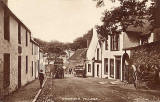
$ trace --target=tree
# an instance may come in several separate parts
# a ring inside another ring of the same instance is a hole
[[[136,0],[119,0],[121,5],[120,6],[116,8],[111,11],[106,10],[104,14],[104,16],[102,20],[103,24],[102,26],[97,26],[97,32],[102,35],[102,36],[107,38],[109,34],[110,35],[115,34],[120,34],[122,32],[126,32],[127,27],[131,25],[134,25],[135,27],[139,26],[143,27],[144,23],[144,19],[147,20],[153,24],[154,24],[153,14],[152,14],[155,3],[151,3],[153,4],[148,8],[147,9],[146,2],[147,4],[148,0],[140,0],[142,1]]]

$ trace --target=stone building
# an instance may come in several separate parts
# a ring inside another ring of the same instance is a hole
[[[32,52],[31,51],[32,55],[32,62],[33,70],[33,74],[34,78],[38,78],[38,74],[40,67],[39,69],[40,65],[40,53],[39,44],[35,41],[34,40],[32,37],[30,40],[32,48],[30,49]]]
[[[38,67],[38,55],[36,59],[35,60],[35,55],[33,55],[33,44],[34,44],[31,40],[31,32],[26,25],[19,20],[7,6],[4,2],[0,1],[0,96],[2,96],[8,94],[12,92],[31,81],[34,80],[37,72],[36,68],[34,68],[33,63],[34,62],[36,62]],[[38,50],[38,45],[37,47],[37,52]]]

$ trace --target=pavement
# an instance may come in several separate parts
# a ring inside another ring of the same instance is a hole
[[[3,102],[160,102],[160,91],[154,90],[136,90],[132,84],[125,84],[120,81],[109,79],[94,78],[90,77],[91,78],[85,78],[75,77],[72,75],[65,75],[65,79],[56,79],[48,78],[43,88],[41,90],[39,87],[39,80],[36,80],[29,84],[21,88],[20,89],[9,96],[7,96]]]
[[[34,99],[36,95],[40,89],[40,87],[39,80],[37,79],[28,84],[22,87],[18,90],[17,90],[8,96],[6,96],[2,102],[32,102]]]

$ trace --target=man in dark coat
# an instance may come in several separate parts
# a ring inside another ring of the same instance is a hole
[[[39,78],[40,84],[40,88],[42,88],[42,86],[44,78],[43,70],[41,69],[39,73]]]

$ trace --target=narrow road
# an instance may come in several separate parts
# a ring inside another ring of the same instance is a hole
[[[45,86],[42,91],[37,101],[38,102],[61,102],[150,102],[147,100],[151,100],[156,99],[156,100],[160,99],[160,93],[149,93],[149,92],[132,89],[129,89],[123,88],[117,85],[114,85],[110,84],[110,81],[112,81],[107,79],[91,78],[83,78],[71,77],[67,77],[64,79],[48,79]],[[105,82],[106,83],[101,83],[101,82]]]

